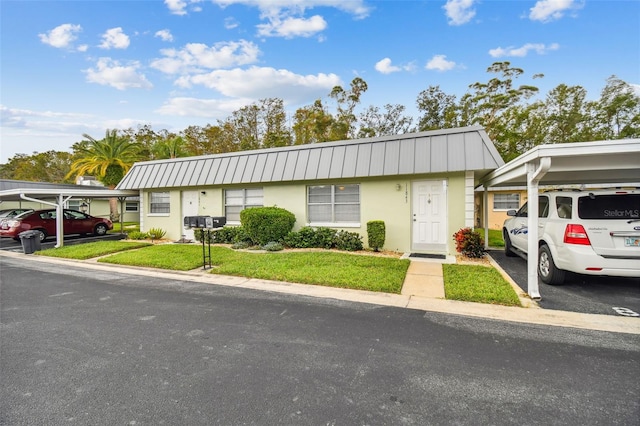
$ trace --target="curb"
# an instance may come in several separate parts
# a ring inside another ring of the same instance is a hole
[[[127,274],[175,280],[186,280],[213,285],[219,285],[265,291],[378,305],[403,308],[481,318],[523,323],[584,329],[617,333],[640,334],[640,322],[637,318],[621,317],[598,314],[586,314],[573,312],[544,310],[533,302],[523,307],[513,307],[456,301],[416,296],[412,296],[348,289],[238,277],[211,274],[203,270],[181,271],[168,271],[146,268],[107,264],[81,260],[72,260],[4,251],[0,251],[0,258],[7,257],[61,265],[73,265],[89,269],[118,272]],[[507,274],[498,267],[501,274]]]

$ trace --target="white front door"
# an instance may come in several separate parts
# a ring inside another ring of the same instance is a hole
[[[412,199],[413,207],[412,221],[413,226],[412,233],[412,251],[447,253],[447,180],[429,180],[427,181],[414,181],[412,184]]]
[[[182,219],[183,221],[185,216],[199,216],[199,191],[182,191]],[[194,233],[193,229],[183,229],[182,233],[185,239],[189,239],[195,241]]]

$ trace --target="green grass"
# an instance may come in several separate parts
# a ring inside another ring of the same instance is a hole
[[[198,268],[198,266],[202,267],[202,247],[197,245],[171,244],[164,244],[160,245],[152,245],[133,252],[123,252],[100,259],[99,262],[136,266],[150,267],[163,269],[184,271]],[[212,247],[212,259],[214,256],[214,247]]]
[[[36,255],[74,259],[83,260],[118,252],[130,250],[150,245],[149,243],[139,242],[105,241],[101,241],[84,244],[69,245],[58,248],[54,248],[35,252]]]
[[[280,281],[400,294],[410,260],[325,251],[262,253],[236,251],[225,247],[211,246],[212,273]],[[143,242],[102,241],[35,252],[37,255],[79,259],[87,259],[112,254],[98,260],[106,263],[185,271],[202,267],[202,245],[171,244],[155,245]],[[519,300],[513,289],[494,268],[472,265],[444,264],[443,269],[446,299],[514,306],[520,306]]]
[[[456,300],[512,306],[521,306],[520,302],[517,295],[509,283],[508,284],[496,269],[488,267],[476,265],[468,265],[446,264],[443,267],[446,298],[450,300]]]
[[[400,293],[409,261],[400,259],[326,252],[262,253],[240,252],[228,248],[211,246],[212,272],[218,274],[300,283],[392,293]],[[202,266],[202,247],[195,245],[166,244],[148,247],[138,250],[134,253],[123,252],[101,259],[100,262],[138,266],[152,267],[173,270],[191,270]]]
[[[502,230],[493,229],[489,229],[489,247],[504,247],[504,242],[502,234]],[[483,239],[485,238],[484,233],[484,228],[475,228],[474,231],[478,232]]]
[[[140,224],[137,222],[124,222],[123,225],[124,231],[127,232],[136,231],[140,231]],[[120,222],[114,222],[113,225],[113,229],[108,232],[112,233],[120,233],[121,231],[121,227]]]

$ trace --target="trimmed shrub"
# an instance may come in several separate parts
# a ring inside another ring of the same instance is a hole
[[[342,230],[337,232],[334,240],[335,246],[338,250],[354,251],[363,250],[362,236],[357,233]]]
[[[243,229],[244,228],[252,242],[259,245],[263,245],[271,241],[280,241],[292,230],[296,219],[294,214],[282,208],[274,207],[254,207],[245,209],[240,212],[240,218]]]
[[[138,231],[132,231],[127,233],[127,238],[133,240],[143,240],[149,238],[149,236],[147,233]]]
[[[225,227],[209,232],[210,237],[210,241],[204,241],[216,244],[232,244],[239,241],[250,241],[250,239],[244,230],[241,226],[225,226]],[[194,234],[195,238],[198,242],[202,242],[202,237],[203,231],[200,229],[195,229]]]
[[[335,244],[336,230],[330,228],[322,227],[315,228],[314,243],[313,247],[323,248],[327,249],[331,249]]]
[[[271,241],[261,247],[263,250],[270,251],[279,251],[283,250],[283,245],[277,242]]]
[[[197,229],[194,229],[194,237],[196,241],[201,242],[202,242],[203,238],[203,235],[207,235],[208,237],[205,243],[211,244],[217,242],[215,239],[216,237],[215,232],[205,232],[204,233],[202,229],[195,228]]]
[[[166,231],[160,228],[151,228],[147,233],[150,239],[153,240],[159,240],[163,238],[166,234]]]
[[[372,249],[377,252],[384,246],[385,238],[385,225],[384,221],[377,220],[367,222],[368,246]]]
[[[249,242],[245,241],[237,241],[239,242],[235,242],[231,247],[233,249],[246,249],[250,247],[251,245]]]
[[[484,242],[479,233],[474,231],[470,228],[462,228],[454,234],[453,237],[456,243],[456,251],[470,258],[483,258],[486,252],[484,246]]]

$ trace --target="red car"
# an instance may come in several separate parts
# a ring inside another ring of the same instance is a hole
[[[0,237],[10,237],[18,241],[20,232],[31,230],[40,231],[40,241],[44,241],[47,237],[56,235],[56,209],[40,210],[26,212],[10,219],[3,220],[0,226]],[[105,235],[107,231],[113,228],[113,224],[109,219],[94,217],[78,211],[65,209],[64,214],[63,225],[64,235],[77,234],[84,234]]]

